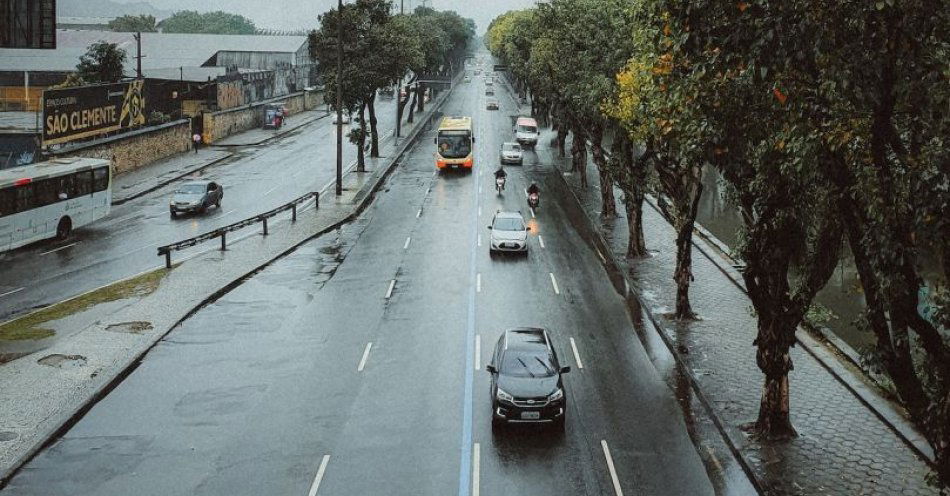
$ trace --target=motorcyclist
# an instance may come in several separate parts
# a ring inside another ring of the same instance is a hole
[[[504,189],[504,183],[506,179],[507,175],[502,165],[495,171],[494,175],[496,180],[496,183],[500,178],[502,182],[502,189]]]
[[[535,184],[537,183],[532,182],[530,186],[527,188],[527,192],[529,195],[534,194],[535,194],[539,195],[540,191],[540,188]]]

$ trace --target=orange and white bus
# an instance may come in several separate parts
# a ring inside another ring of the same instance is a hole
[[[474,153],[474,137],[471,117],[464,117],[445,117],[441,120],[435,142],[437,146],[436,153],[436,166],[440,170],[450,167],[461,167],[472,170]]]

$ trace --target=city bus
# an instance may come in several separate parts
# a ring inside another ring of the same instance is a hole
[[[0,169],[0,253],[38,241],[55,237],[62,239],[68,237],[71,231],[108,215],[111,207],[112,196],[111,192],[112,176],[110,163],[107,159],[77,158],[60,158],[30,165],[7,169]]]
[[[441,120],[435,142],[437,146],[436,155],[436,164],[438,171],[450,167],[462,167],[470,170],[473,166],[473,145],[475,138],[473,134],[472,121],[471,117],[447,117]]]

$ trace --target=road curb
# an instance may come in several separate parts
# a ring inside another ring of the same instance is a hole
[[[123,198],[113,199],[111,206],[118,206],[143,196],[179,180],[187,176],[203,170],[214,165],[231,158],[236,154],[233,152],[227,152],[227,155],[211,161],[170,178],[163,180],[148,188]]]
[[[290,133],[331,115],[329,112],[325,114],[321,115],[286,129],[279,133],[275,133],[265,139],[255,142],[235,144],[221,144],[212,142],[209,146],[214,146],[224,148],[232,148],[248,146],[256,146],[264,144],[286,135]]]
[[[152,342],[116,368],[114,376],[94,389],[62,422],[45,430],[33,445],[16,457],[7,469],[0,473],[0,489],[5,488],[14,475],[44,449],[55,442],[78,422],[100,401],[123,382],[142,362],[146,355],[168,335],[185,321],[206,306],[214,302],[242,284],[248,279],[296,250],[301,246],[354,220],[371,204],[382,182],[397,165],[405,153],[415,142],[423,129],[428,126],[420,125],[414,128],[411,135],[406,138],[387,166],[383,167],[375,178],[360,188],[352,203],[353,208],[350,213],[307,236],[260,264],[238,276],[194,305],[164,331],[156,334]],[[442,99],[429,107],[427,119],[438,110],[454,89],[454,87],[446,92]],[[180,261],[172,266],[176,267],[186,261]],[[169,270],[163,268],[154,270]]]
[[[602,256],[601,261],[606,271],[620,274],[624,283],[623,296],[626,300],[635,299],[639,306],[639,310],[648,317],[655,333],[660,338],[683,373],[688,379],[693,393],[700,402],[734,458],[742,469],[750,483],[759,494],[764,494],[764,485],[756,476],[754,471],[739,449],[738,444],[714,409],[711,402],[707,399],[692,371],[668,336],[648,305],[637,292],[633,291],[634,286],[601,233],[584,209],[572,186],[564,178],[559,168],[555,166],[556,175],[575,201],[572,206],[581,214],[573,218],[581,218],[585,233],[596,249]]]

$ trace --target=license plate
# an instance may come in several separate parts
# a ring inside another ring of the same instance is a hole
[[[521,419],[526,420],[539,420],[540,418],[540,412],[534,411],[526,411],[521,413]]]

